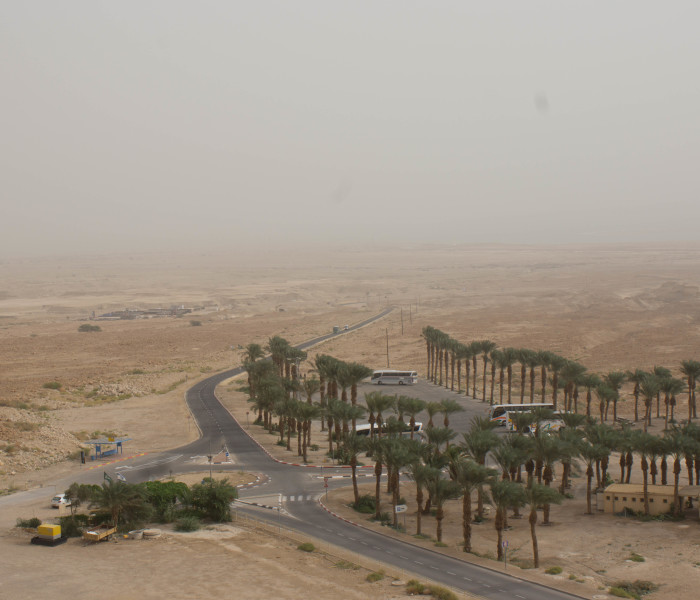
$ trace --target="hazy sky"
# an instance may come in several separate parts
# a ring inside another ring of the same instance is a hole
[[[545,2],[380,2],[285,1],[211,2],[4,1],[0,3],[0,178],[1,189],[0,257],[31,253],[196,248],[242,243],[251,247],[273,241],[566,242],[699,240],[700,236],[700,3],[695,1]]]

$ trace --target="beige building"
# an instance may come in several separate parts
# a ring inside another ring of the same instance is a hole
[[[604,512],[609,513],[620,513],[626,508],[636,512],[644,512],[644,497],[642,484],[629,484],[613,483],[604,490]],[[649,501],[649,514],[656,515],[669,512],[673,509],[674,485],[647,485]],[[681,497],[682,507],[685,498]]]

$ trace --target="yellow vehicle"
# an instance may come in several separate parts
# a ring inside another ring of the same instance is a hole
[[[85,530],[82,535],[85,540],[91,542],[97,542],[109,539],[111,535],[115,534],[118,528],[105,525],[100,525]]]

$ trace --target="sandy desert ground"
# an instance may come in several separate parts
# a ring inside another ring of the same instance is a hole
[[[11,260],[0,262],[0,365],[0,490],[30,489],[50,486],[60,477],[80,469],[73,457],[84,439],[99,431],[131,436],[128,453],[152,452],[180,445],[196,436],[182,399],[189,384],[208,373],[239,364],[243,345],[281,335],[293,343],[328,332],[333,325],[358,322],[389,304],[397,309],[378,324],[324,344],[318,351],[378,368],[386,365],[388,335],[391,366],[425,369],[425,348],[419,333],[429,324],[461,340],[491,339],[500,345],[552,350],[583,363],[593,372],[667,365],[677,376],[680,360],[700,358],[700,246],[491,247],[466,245],[359,249],[300,249],[292,253],[268,251],[230,254],[107,256]],[[168,536],[154,543],[102,545],[98,554],[76,545],[64,554],[68,559],[48,565],[45,583],[69,569],[86,582],[106,582],[118,597],[158,597],[165,591],[175,597],[198,597],[197,589],[212,594],[249,584],[247,597],[270,597],[272,589],[263,587],[269,564],[277,564],[275,596],[298,597],[311,583],[321,585],[318,598],[338,595],[334,583],[360,597],[388,597],[395,590],[369,586],[357,572],[340,572],[322,556],[299,556],[292,545],[237,528],[190,537]],[[579,592],[591,597],[615,579],[649,579],[662,585],[654,598],[692,598],[693,582],[700,582],[700,534],[697,523],[643,523],[582,515],[579,483],[574,499],[552,513],[555,525],[540,531],[544,566],[556,564],[581,580]],[[11,559],[13,588],[32,598],[36,552],[12,525],[16,517],[28,517],[47,508],[36,505],[19,514],[1,513],[0,554]],[[77,328],[93,315],[124,309],[165,307],[173,305],[197,309],[185,317],[96,322],[103,331],[83,334]],[[477,527],[475,546],[478,553],[493,552],[492,522]],[[520,555],[527,555],[525,523],[520,521],[509,534]],[[330,501],[338,512],[346,510],[347,497],[340,493]],[[313,578],[299,570],[309,560],[323,574]],[[447,532],[448,550],[456,552],[458,534]],[[626,561],[633,550],[647,557],[645,564]],[[65,584],[56,597],[69,597],[77,584]],[[629,399],[619,408],[625,417],[633,414]],[[549,577],[526,570],[526,576]]]

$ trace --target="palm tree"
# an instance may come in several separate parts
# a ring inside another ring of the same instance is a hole
[[[645,408],[644,431],[647,432],[647,427],[651,425],[651,416],[653,400],[657,395],[660,389],[660,383],[658,378],[652,374],[648,374],[642,381],[639,386],[639,391],[644,400]]]
[[[569,486],[570,487],[569,481],[573,460],[579,456],[581,443],[583,438],[583,432],[577,429],[577,425],[570,425],[565,423],[565,427],[559,429],[557,433],[559,439],[560,445],[562,468],[562,474],[559,489],[560,494],[564,494]],[[565,416],[574,417],[581,417],[582,420],[586,418],[582,415],[569,413]]]
[[[672,377],[672,373],[669,369],[662,366],[654,366],[652,370],[652,374],[657,377],[661,386],[664,380]],[[657,392],[656,401],[656,418],[660,418],[660,395],[662,390],[660,388]]]
[[[558,381],[559,375],[561,371],[567,363],[567,359],[553,353],[550,353],[548,357],[548,364],[549,368],[552,373],[552,382],[553,392],[552,401],[554,410],[557,410],[557,403]]]
[[[434,347],[435,329],[430,326],[425,326],[422,331],[422,337],[426,340],[427,363],[427,378],[432,381],[432,372],[434,351]]]
[[[433,427],[434,425],[433,421],[433,417],[440,412],[441,408],[441,404],[438,402],[428,402],[425,409],[429,417],[429,421],[428,422],[427,427]]]
[[[372,375],[373,370],[364,365],[354,362],[347,363],[347,369],[349,376],[351,388],[351,403],[353,406],[357,405],[357,386],[362,380]]]
[[[673,467],[674,479],[674,516],[680,517],[681,507],[679,492],[679,481],[681,470],[681,461],[688,449],[689,440],[680,429],[675,427],[670,433],[667,432],[666,440],[668,444],[667,448],[668,452],[674,459]]]
[[[444,504],[447,500],[458,497],[460,492],[459,484],[450,480],[443,479],[438,471],[438,475],[433,477],[428,480],[427,485],[429,492],[436,509],[436,538],[437,542],[442,542],[442,523],[444,519]]]
[[[410,464],[408,470],[410,478],[415,482],[416,488],[416,503],[417,507],[416,518],[416,536],[422,535],[422,519],[423,497],[423,490],[427,485],[429,480],[439,476],[440,470],[422,463],[419,457],[415,455],[414,459]]]
[[[641,382],[648,376],[648,373],[640,369],[636,369],[633,371],[627,371],[626,376],[628,381],[634,384],[633,392],[634,402],[634,420],[636,423],[639,419],[638,410],[639,391]]]
[[[410,464],[415,458],[410,446],[405,442],[409,442],[404,438],[400,437],[393,439],[388,439],[384,448],[384,463],[386,464],[390,480],[389,482],[392,493],[393,523],[395,529],[397,526],[397,519],[396,506],[398,505],[400,496],[399,485],[400,480],[399,475],[400,469]]]
[[[511,404],[511,398],[513,374],[513,366],[519,359],[519,349],[508,347],[503,349],[503,359],[504,365],[507,370],[508,403]]]
[[[358,436],[356,432],[352,431],[344,436],[342,442],[343,452],[351,468],[351,473],[354,498],[354,503],[357,507],[359,503],[359,492],[357,482],[357,474],[358,456],[367,450],[367,438],[362,436]]]
[[[311,444],[311,425],[312,421],[319,418],[322,414],[322,410],[319,404],[315,404],[301,403],[299,410],[299,415],[302,420],[302,457],[305,464],[307,461],[307,454],[308,448]]]
[[[600,422],[604,423],[607,412],[606,408],[610,402],[614,400],[616,396],[616,392],[604,382],[596,387],[596,393],[599,399],[599,404]]]
[[[601,385],[602,381],[599,376],[593,373],[584,373],[580,379],[580,384],[586,388],[586,416],[591,417],[591,411],[592,389]]]
[[[579,383],[578,384],[580,377],[584,375],[586,370],[586,367],[575,361],[567,360],[561,371],[560,376],[563,380],[564,398],[564,410],[572,410],[572,401],[574,397],[574,392]]]
[[[537,353],[537,360],[540,366],[541,393],[542,403],[546,402],[546,393],[547,371],[550,359],[554,354],[548,351],[538,350]]]
[[[500,350],[495,348],[490,351],[489,356],[489,360],[491,365],[490,400],[490,405],[494,405],[494,398],[495,378],[496,370],[500,363],[502,354]]]
[[[270,352],[273,363],[277,366],[279,376],[284,377],[284,366],[288,350],[290,347],[289,342],[280,336],[274,336],[269,339],[267,346],[267,350]]]
[[[104,482],[100,488],[94,490],[90,504],[90,508],[97,508],[107,513],[111,516],[111,522],[114,527],[118,526],[120,516],[125,512],[132,510],[138,509],[143,506],[144,501],[143,496],[139,488],[119,480]]]
[[[477,368],[477,363],[478,357],[481,351],[481,342],[473,341],[468,346],[471,358],[472,364],[472,371],[473,375],[472,382],[472,398],[476,399]],[[470,394],[467,386],[466,395]]]
[[[540,449],[542,458],[544,465],[542,480],[543,479],[545,486],[550,487],[554,477],[554,464],[561,459],[563,455],[560,443],[557,437],[550,435],[544,435],[536,439],[536,447],[541,445]],[[543,524],[549,524],[550,508],[549,502],[543,505]]]
[[[414,439],[414,434],[416,423],[416,418],[417,414],[425,410],[426,404],[424,401],[417,398],[410,397],[406,397],[403,404],[403,411],[409,418],[409,423],[411,431],[410,434],[410,439]]]
[[[472,528],[472,493],[476,490],[483,494],[484,487],[490,484],[494,481],[496,473],[493,469],[489,469],[484,466],[479,464],[472,460],[460,456],[451,467],[454,477],[454,481],[458,484],[463,496],[462,526],[463,532],[463,548],[464,552],[472,552],[471,542]]]
[[[499,438],[497,434],[490,429],[479,429],[472,427],[469,433],[463,434],[463,439],[462,446],[468,455],[472,457],[478,464],[485,465],[486,454],[499,444]],[[483,520],[483,501],[484,503],[483,493],[479,492],[477,496],[478,506],[478,517]]]
[[[445,398],[440,401],[440,413],[444,414],[444,419],[443,423],[446,428],[450,427],[449,426],[449,415],[458,412],[464,411],[464,409],[457,401],[453,399]]]
[[[380,520],[381,513],[380,509],[381,495],[381,480],[385,451],[387,440],[380,437],[372,438],[367,441],[367,454],[372,457],[375,463],[374,469],[375,481],[375,519]]]
[[[593,514],[592,509],[591,496],[592,498],[592,481],[594,474],[593,464],[600,460],[605,453],[605,450],[600,446],[586,442],[583,442],[579,448],[579,453],[586,465],[587,486],[586,490],[587,510],[585,514],[589,515]]]
[[[637,431],[633,437],[634,449],[641,457],[641,465],[643,476],[644,515],[649,515],[648,478],[648,472],[649,466],[648,461],[649,457],[653,455],[655,451],[656,441],[656,437],[646,432],[641,432]],[[640,387],[642,392],[646,400],[646,395],[643,388],[644,381]]]
[[[539,365],[540,367],[540,356],[538,352],[528,349],[522,349],[520,352],[521,363],[526,371],[529,369],[529,402],[534,404],[535,392],[535,386],[536,370]],[[526,385],[524,377],[522,381],[521,400],[522,404],[524,401],[524,389]]]
[[[669,420],[673,418],[673,408],[675,405],[675,396],[683,391],[685,384],[681,379],[670,377],[661,380],[660,389],[664,394],[665,414],[665,424],[664,429],[667,430],[669,425]]]
[[[585,427],[586,438],[590,443],[598,446],[603,450],[603,454],[600,458],[596,460],[596,479],[598,488],[605,487],[609,463],[609,458],[612,451],[619,446],[620,433],[605,423],[597,424],[590,423]]]
[[[700,362],[693,360],[686,360],[681,362],[681,372],[687,377],[688,393],[688,421],[690,422],[693,418],[697,418],[696,409],[696,400],[695,396],[696,382],[699,375],[700,377]]]
[[[491,494],[492,502],[496,510],[494,525],[497,532],[497,560],[503,560],[503,550],[502,535],[507,523],[507,509],[510,507],[520,507],[526,505],[526,495],[524,485],[506,480],[491,483]]]
[[[534,567],[539,569],[539,560],[538,543],[536,534],[537,514],[537,510],[539,506],[552,504],[553,503],[560,504],[563,498],[557,491],[549,487],[534,483],[530,486],[525,488],[526,503],[530,508],[529,522],[530,526],[533,550]]]
[[[381,437],[382,433],[383,419],[383,414],[395,408],[396,397],[388,395],[381,395],[375,399],[375,406],[378,435]]]
[[[490,353],[496,348],[496,344],[489,340],[482,340],[478,342],[479,350],[482,354],[483,366],[483,375],[482,379],[483,389],[482,402],[486,402],[486,392],[487,370],[487,365],[489,361]],[[493,393],[491,396],[491,405],[493,398]]]

